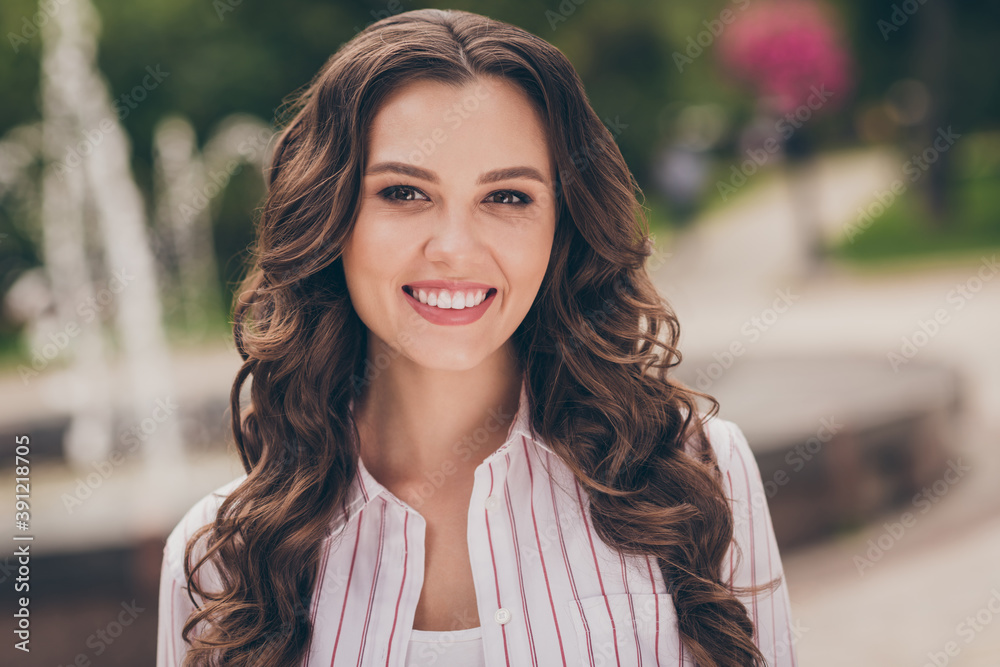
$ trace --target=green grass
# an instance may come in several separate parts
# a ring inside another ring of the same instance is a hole
[[[933,260],[986,251],[1000,251],[1000,132],[983,132],[965,139],[955,148],[956,154],[952,166],[950,196],[950,213],[944,220],[937,222],[932,219],[922,189],[923,182],[907,183],[907,189],[890,204],[883,213],[851,239],[846,234],[832,252],[833,256],[860,266],[870,266],[884,261]]]
[[[0,370],[16,369],[18,363],[23,363],[23,359],[27,357],[27,350],[22,343],[22,337],[19,332],[5,330],[0,335]]]
[[[921,192],[912,187],[903,193],[877,218],[865,229],[856,234],[852,240],[845,236],[839,245],[832,250],[835,257],[856,263],[868,263],[891,259],[913,259],[933,256],[962,254],[972,251],[1000,247],[1000,177],[970,179],[960,183],[954,190],[954,215],[939,224],[935,224],[928,212]]]

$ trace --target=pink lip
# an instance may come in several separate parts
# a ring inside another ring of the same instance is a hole
[[[489,286],[476,283],[449,283],[460,285],[459,290],[484,289],[490,292],[479,305],[458,310],[440,308],[422,303],[405,289],[401,290],[406,301],[425,319],[433,324],[444,325],[461,325],[473,323],[483,316],[496,296],[497,290]],[[428,289],[451,289],[444,285],[450,281],[423,281],[418,283],[411,283],[407,286]]]

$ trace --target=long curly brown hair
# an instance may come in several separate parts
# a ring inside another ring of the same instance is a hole
[[[610,133],[589,105],[581,80],[565,55],[546,41],[512,25],[468,12],[425,9],[398,14],[370,25],[337,51],[309,84],[290,97],[290,119],[279,134],[267,174],[268,193],[260,211],[253,265],[234,299],[234,338],[243,361],[231,391],[232,430],[247,477],[222,502],[215,520],[195,531],[185,550],[184,568],[190,592],[203,598],[182,629],[189,647],[184,665],[285,666],[303,662],[312,631],[309,614],[321,543],[344,508],[348,488],[358,469],[358,430],[348,407],[363,383],[367,331],[348,299],[341,256],[358,214],[367,129],[380,105],[398,84],[423,77],[455,84],[473,83],[479,77],[502,77],[523,87],[545,121],[558,174],[556,231],[547,272],[535,301],[512,339],[526,376],[531,424],[574,473],[589,497],[593,524],[602,541],[624,553],[655,556],[671,593],[684,646],[698,665],[764,665],[746,608],[737,597],[777,585],[732,589],[721,580],[721,563],[733,539],[734,521],[712,449],[697,413],[696,395],[713,403],[706,419],[718,412],[718,401],[666,376],[680,361],[678,320],[649,279],[645,266],[653,248],[638,189]],[[207,562],[215,569],[222,590],[204,591],[194,574]],[[249,408],[240,410],[241,387],[252,376]],[[195,564],[195,546],[203,537],[206,542]]]

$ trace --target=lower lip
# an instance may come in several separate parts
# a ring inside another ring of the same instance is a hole
[[[404,290],[402,290],[406,300],[422,317],[432,323],[440,325],[461,325],[473,323],[482,317],[498,293],[494,290],[491,295],[475,306],[457,310],[451,309],[444,309],[422,303]]]

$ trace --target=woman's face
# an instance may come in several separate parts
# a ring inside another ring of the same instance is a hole
[[[460,88],[428,80],[418,80],[398,88],[382,105],[369,130],[360,214],[342,257],[347,285],[354,308],[371,333],[376,352],[385,345],[419,365],[435,369],[462,370],[475,367],[503,346],[524,318],[537,293],[546,270],[555,231],[555,175],[544,124],[527,97],[514,83],[490,77]]]

